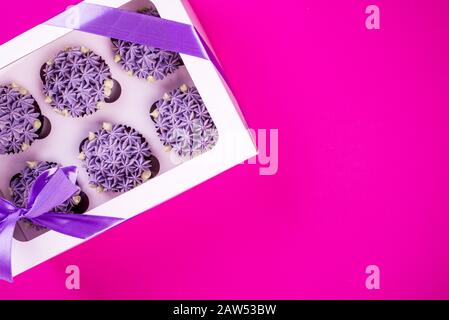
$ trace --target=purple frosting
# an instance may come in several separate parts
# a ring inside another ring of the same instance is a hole
[[[191,157],[201,154],[210,150],[215,146],[218,140],[218,133],[215,125],[199,93],[195,87],[188,88],[185,84],[179,89],[175,90],[165,95],[163,99],[159,100],[154,106],[151,114],[156,126],[160,139],[165,146],[173,148],[179,155]]]
[[[152,154],[148,144],[141,134],[134,129],[127,126],[118,124],[114,125],[105,123],[102,129],[96,132],[89,134],[89,138],[84,141],[81,145],[81,151],[80,158],[83,162],[83,167],[87,170],[90,180],[90,185],[99,191],[126,192],[143,183],[151,178],[153,166],[152,161]]]
[[[26,167],[19,173],[12,178],[10,184],[11,195],[13,204],[19,207],[26,208],[30,191],[36,179],[44,172],[48,170],[59,166],[58,164],[49,162],[29,162],[27,167]],[[72,197],[72,199],[68,200],[63,204],[53,209],[52,212],[70,212],[74,213],[74,210],[81,200],[80,195],[81,189],[79,192]],[[40,230],[46,229],[35,225],[27,220],[28,223],[33,229]]]
[[[176,53],[121,40],[113,39],[113,50],[115,54],[115,61],[119,63],[130,75],[134,75],[141,79],[146,79],[150,81],[162,80],[167,76],[173,73],[183,65],[180,55]],[[154,7],[139,10],[139,13],[150,15],[156,17],[160,17],[157,11]]]
[[[14,85],[9,86],[0,86],[0,154],[12,154],[27,150],[38,137],[38,132],[42,125],[41,121],[39,120],[40,112],[35,100],[25,89],[21,89]]]
[[[80,117],[94,113],[104,105],[105,101],[111,94],[114,83],[110,69],[106,62],[98,55],[88,49],[81,47],[67,49],[58,53],[54,60],[50,60],[42,69],[43,90],[46,97],[46,102],[49,103],[56,112],[73,117]]]

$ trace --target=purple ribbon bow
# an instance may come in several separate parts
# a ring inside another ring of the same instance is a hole
[[[73,166],[68,167],[56,168],[46,171],[38,177],[32,187],[29,197],[27,208],[18,208],[10,202],[0,197],[0,279],[12,282],[11,253],[14,230],[18,221],[22,219],[27,219],[38,225],[66,235],[72,236],[77,238],[86,239],[110,227],[123,220],[118,218],[87,215],[81,215],[69,213],[50,212],[51,210],[67,201],[70,198],[79,190],[76,184],[77,168]]]

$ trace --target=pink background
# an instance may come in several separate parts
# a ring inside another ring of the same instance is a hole
[[[240,166],[109,232],[18,277],[13,285],[0,283],[0,298],[146,298],[153,299],[274,298],[449,298],[449,48],[448,1],[379,1],[268,0],[264,1],[216,0],[190,0],[221,60],[230,83],[252,128],[280,129],[280,167],[277,175],[260,177],[257,166]],[[50,1],[22,0],[20,9],[15,2],[0,2],[0,43],[7,40],[55,14],[76,1]],[[373,2],[381,8],[381,31],[368,31],[365,27],[365,7]],[[65,290],[65,267],[71,263],[81,267],[81,291]],[[381,290],[370,291],[365,288],[365,267],[372,263],[381,267]]]

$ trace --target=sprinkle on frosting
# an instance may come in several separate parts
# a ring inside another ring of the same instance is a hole
[[[147,181],[152,177],[152,154],[148,144],[141,134],[134,129],[124,125],[116,124],[104,123],[102,128],[96,132],[91,132],[81,145],[81,152],[79,158],[83,163],[83,167],[87,170],[90,180],[90,186],[100,192],[126,192]]]
[[[159,136],[167,151],[175,150],[180,156],[189,157],[193,157],[208,151],[212,149],[216,144],[218,140],[218,133],[215,125],[199,93],[196,88],[183,85],[178,89],[164,95],[164,97],[156,103],[151,111],[151,116],[156,125]]]
[[[8,86],[0,86],[0,154],[12,154],[26,151],[38,137],[38,133],[43,124],[40,119],[40,112],[35,99],[30,95],[26,89],[20,88],[17,85],[13,84]]]
[[[28,161],[26,167],[19,173],[13,177],[10,183],[10,186],[12,201],[16,206],[24,208],[27,206],[28,202],[29,193],[36,179],[44,172],[48,170],[59,166],[58,164],[49,162]],[[63,204],[53,209],[52,212],[73,212],[73,209],[78,205],[81,200],[80,195],[81,189],[79,192]]]
[[[44,85],[43,90],[46,97],[45,101],[50,104],[54,111],[64,116],[79,117],[92,114],[102,107],[106,99],[110,97],[112,93],[112,88],[114,84],[109,66],[101,57],[85,47],[77,47],[75,48],[68,48],[58,53],[54,59],[47,62],[42,71],[42,76]]]
[[[167,76],[173,73],[183,65],[180,55],[176,53],[121,40],[112,39],[113,49],[115,56],[114,60],[121,65],[124,70],[131,76],[135,76],[141,79],[146,79],[150,82],[154,82],[158,80],[162,80]],[[141,9],[137,12],[156,17],[160,17],[155,7]]]

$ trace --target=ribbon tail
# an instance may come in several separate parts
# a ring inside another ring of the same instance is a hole
[[[124,219],[109,217],[63,213],[46,213],[38,217],[29,219],[36,224],[66,235],[82,239],[87,239],[115,225]]]
[[[16,221],[7,221],[0,223],[0,280],[4,280],[10,283],[13,283],[12,270],[11,257],[12,245],[13,237],[16,224]]]

